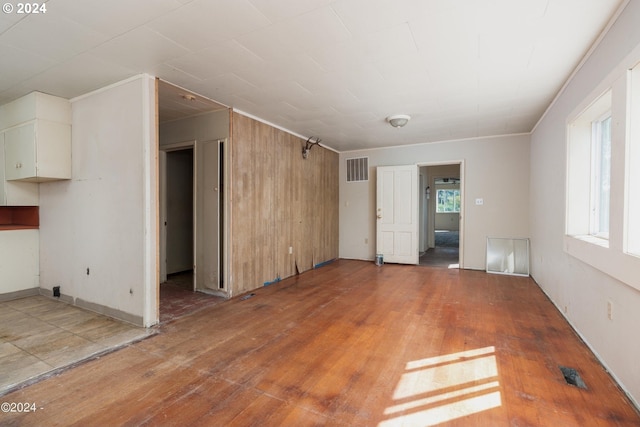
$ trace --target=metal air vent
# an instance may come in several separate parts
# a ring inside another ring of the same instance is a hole
[[[346,159],[346,182],[357,182],[368,181],[369,170],[368,163],[368,157],[363,157],[361,158],[354,158]]]

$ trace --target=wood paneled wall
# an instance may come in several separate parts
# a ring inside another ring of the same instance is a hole
[[[231,217],[230,256],[231,273],[230,288],[233,296],[310,269],[317,265],[338,257],[338,154],[318,146],[314,147],[307,159],[303,159],[301,153],[305,140],[233,111],[231,139],[231,182],[230,213]]]

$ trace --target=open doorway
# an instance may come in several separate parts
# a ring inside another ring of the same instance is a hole
[[[229,110],[219,104],[162,81],[158,81],[159,139],[159,206],[160,210],[159,251],[160,272],[158,310],[160,323],[180,317],[204,306],[221,302],[228,297],[225,270],[226,255],[225,192],[225,147],[229,133]]]
[[[462,193],[462,163],[427,165],[420,167],[421,202],[420,207],[420,254],[419,265],[448,268],[460,268],[461,263],[463,198]]]
[[[223,206],[223,170],[221,163],[224,141],[188,141],[162,146],[160,152],[160,173],[161,261],[161,277],[159,311],[161,323],[180,317],[204,306],[213,304],[226,299],[226,291],[222,271],[223,246],[220,232],[224,225]]]
[[[193,146],[166,152],[166,216],[165,220],[166,240],[166,272],[167,276],[191,278],[188,280],[182,279],[178,281],[189,290],[194,290],[193,283],[193,276],[194,256],[193,252],[194,206],[193,165],[194,161]]]

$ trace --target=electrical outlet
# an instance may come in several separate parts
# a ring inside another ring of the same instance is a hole
[[[290,245],[288,253],[291,254],[293,254],[293,247],[291,246]]]
[[[613,320],[613,305],[611,301],[607,301],[607,316],[609,320]]]

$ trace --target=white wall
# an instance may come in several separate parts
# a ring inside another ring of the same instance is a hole
[[[435,213],[435,230],[443,230],[454,231],[459,229],[459,213]]]
[[[528,237],[529,167],[529,135],[516,135],[425,144],[392,148],[355,151],[340,153],[340,257],[370,260],[374,258],[376,237],[375,202],[375,167],[390,165],[464,162],[463,180],[464,240],[463,268],[484,270],[486,237]],[[346,183],[346,159],[355,157],[369,157],[370,174],[368,183]],[[475,198],[484,198],[483,206],[475,205]]]
[[[154,111],[155,100],[154,81],[150,76],[140,76],[72,100],[72,180],[40,184],[40,287],[46,289],[59,285],[64,298],[71,298],[76,304],[139,324],[150,325],[157,322],[157,256],[156,241],[157,147]]]
[[[627,67],[633,65],[633,61],[624,65],[610,77],[610,73],[635,49],[640,55],[640,1],[631,1],[592,55],[577,73],[534,131],[531,138],[531,208],[532,262],[531,271],[533,277],[636,402],[640,402],[640,340],[636,339],[640,321],[640,292],[627,285],[565,253],[563,249],[565,208],[566,148],[565,132],[568,116],[605,80],[623,76]],[[621,230],[621,225],[614,222],[623,215],[612,211],[613,222],[610,228]],[[613,320],[608,320],[607,305],[609,301],[613,304]],[[628,272],[639,276],[640,271]]]
[[[160,146],[170,144],[196,140],[205,141],[229,138],[229,110],[223,110],[161,124],[160,129]]]

